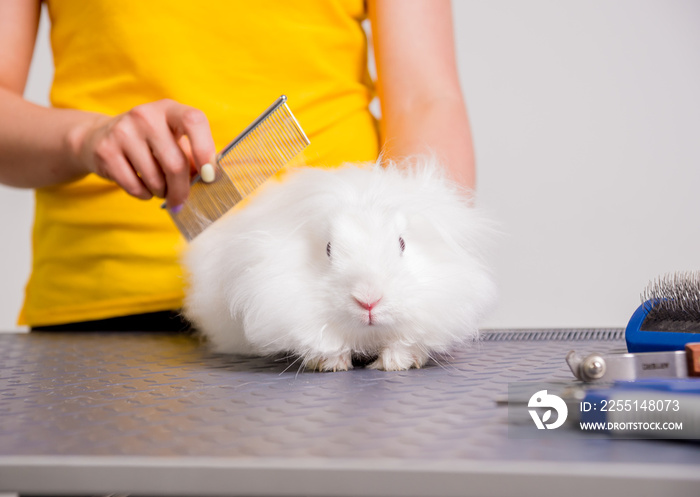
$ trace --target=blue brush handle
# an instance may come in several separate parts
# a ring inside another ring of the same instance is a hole
[[[700,394],[700,379],[696,378],[644,378],[631,381],[615,381],[613,390],[648,390],[681,393],[685,393]]]
[[[663,351],[684,350],[686,343],[696,342],[700,342],[700,334],[687,332],[645,331],[639,330],[653,303],[652,301],[647,301],[636,310],[630,319],[625,332],[625,337],[627,344],[628,351],[631,353],[638,352],[650,352]]]

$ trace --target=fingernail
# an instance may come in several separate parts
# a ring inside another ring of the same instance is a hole
[[[207,163],[202,166],[200,171],[200,175],[202,179],[205,183],[212,183],[215,179],[215,173],[214,168],[211,164]]]
[[[173,214],[177,214],[178,213],[183,209],[184,205],[185,204],[181,204],[170,208],[169,209]]]

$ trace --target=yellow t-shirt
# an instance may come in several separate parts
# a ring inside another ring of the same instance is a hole
[[[303,155],[309,165],[334,165],[342,162],[375,160],[378,153],[377,126],[368,108],[373,92],[366,66],[366,39],[361,24],[365,16],[363,0],[258,0],[251,2],[224,0],[198,2],[166,0],[129,1],[94,0],[48,0],[55,73],[51,94],[52,105],[117,115],[145,102],[169,98],[205,111],[218,149],[222,148],[282,93],[288,95],[288,104],[312,142]],[[36,210],[33,237],[33,266],[19,323],[39,326],[180,308],[183,296],[183,276],[177,260],[185,242],[156,198],[145,202],[129,196],[113,183],[92,175],[75,182],[41,189],[36,191]]]

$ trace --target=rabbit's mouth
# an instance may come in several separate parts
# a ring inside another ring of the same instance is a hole
[[[375,312],[374,314],[370,311],[365,311],[363,312],[357,313],[354,317],[359,324],[363,327],[368,326],[377,326],[377,316]]]
[[[362,326],[372,326],[376,325],[377,321],[377,312],[372,310],[354,309],[352,313],[354,321]]]
[[[386,327],[392,324],[393,320],[387,311],[383,309],[374,309],[372,310],[364,310],[355,313],[355,318],[359,323],[361,327],[365,328],[378,329]]]

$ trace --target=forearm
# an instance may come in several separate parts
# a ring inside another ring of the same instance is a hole
[[[475,185],[474,155],[469,124],[458,78],[455,56],[450,0],[370,0],[368,4],[373,36],[373,43],[378,76],[377,90],[381,104],[381,122],[383,151],[387,157],[399,157],[415,154],[435,154],[444,164],[452,178],[471,190]]]
[[[474,151],[469,123],[464,103],[460,96],[450,98],[441,98],[412,101],[390,104],[382,109],[383,116],[381,124],[383,151],[386,158],[396,158],[419,154],[434,154],[445,164],[451,177],[461,185],[471,190],[475,188],[476,181]]]
[[[26,101],[15,93],[0,87],[0,151],[0,182],[10,186],[25,188],[37,188],[72,181],[84,176],[88,171],[78,157],[77,150],[81,132],[96,121],[106,117],[96,114],[74,110],[45,108]]]

